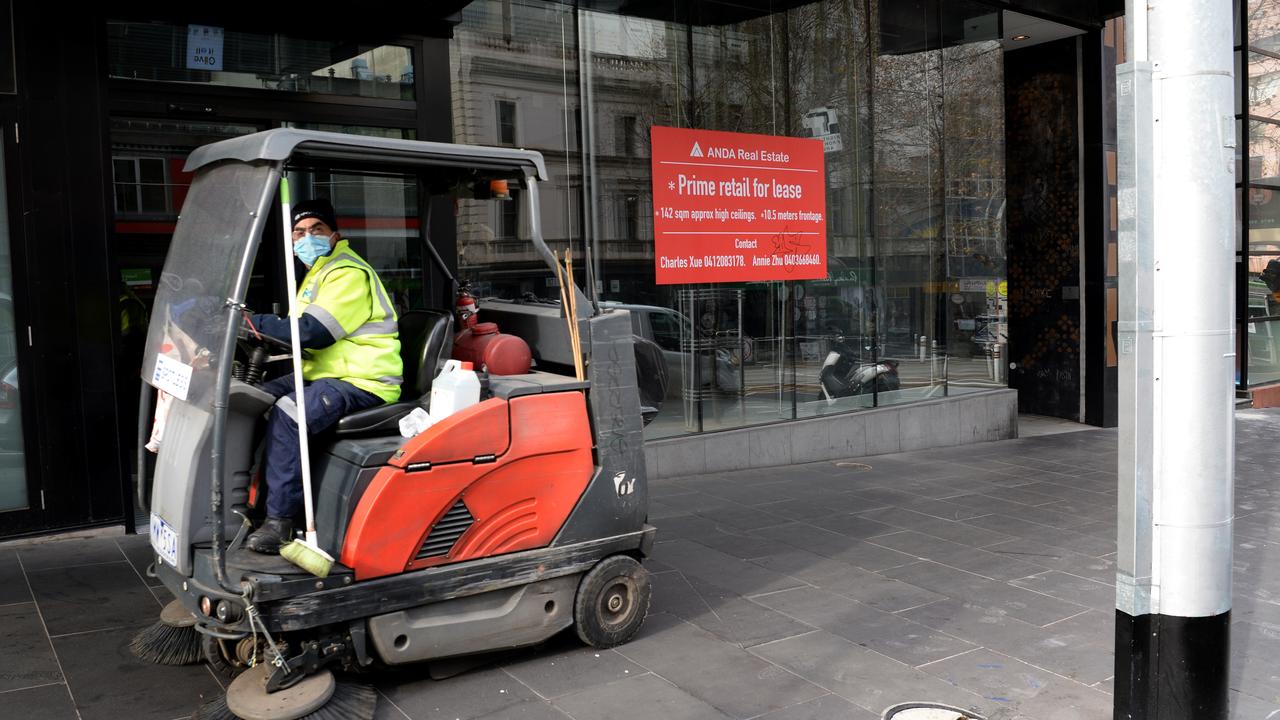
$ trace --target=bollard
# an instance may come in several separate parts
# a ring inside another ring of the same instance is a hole
[[[1003,370],[1001,346],[997,344],[993,346],[992,354],[993,378],[994,382],[998,384],[1004,382],[1003,377],[1004,375]]]

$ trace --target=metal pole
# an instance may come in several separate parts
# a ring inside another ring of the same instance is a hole
[[[1233,317],[1235,119],[1232,71],[1232,9],[1230,0],[1173,0],[1152,4],[1127,0],[1128,45],[1134,56],[1117,70],[1117,111],[1119,131],[1120,419],[1115,678],[1115,719],[1226,719],[1231,606],[1234,334]]]

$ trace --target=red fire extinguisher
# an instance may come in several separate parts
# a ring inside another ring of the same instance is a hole
[[[469,284],[464,284],[460,286],[455,306],[458,331],[474,327],[478,321],[477,315],[478,309],[477,302],[471,291]]]

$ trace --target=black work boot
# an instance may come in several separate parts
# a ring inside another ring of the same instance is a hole
[[[294,540],[293,519],[268,517],[259,528],[249,535],[245,542],[245,546],[250,550],[265,554],[277,554],[282,544]]]

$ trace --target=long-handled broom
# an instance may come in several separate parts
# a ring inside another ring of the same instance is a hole
[[[306,527],[305,540],[294,540],[281,546],[280,555],[297,566],[319,577],[327,577],[335,560],[318,546],[313,505],[310,460],[302,368],[302,359],[297,312],[297,281],[292,258],[292,228],[288,179],[282,176],[280,187],[287,286],[289,301],[289,316],[296,410]]]
[[[203,658],[200,633],[195,629],[196,618],[177,600],[173,600],[163,609],[157,622],[136,634],[130,644],[130,651],[138,658],[156,664],[176,666],[199,663]]]

